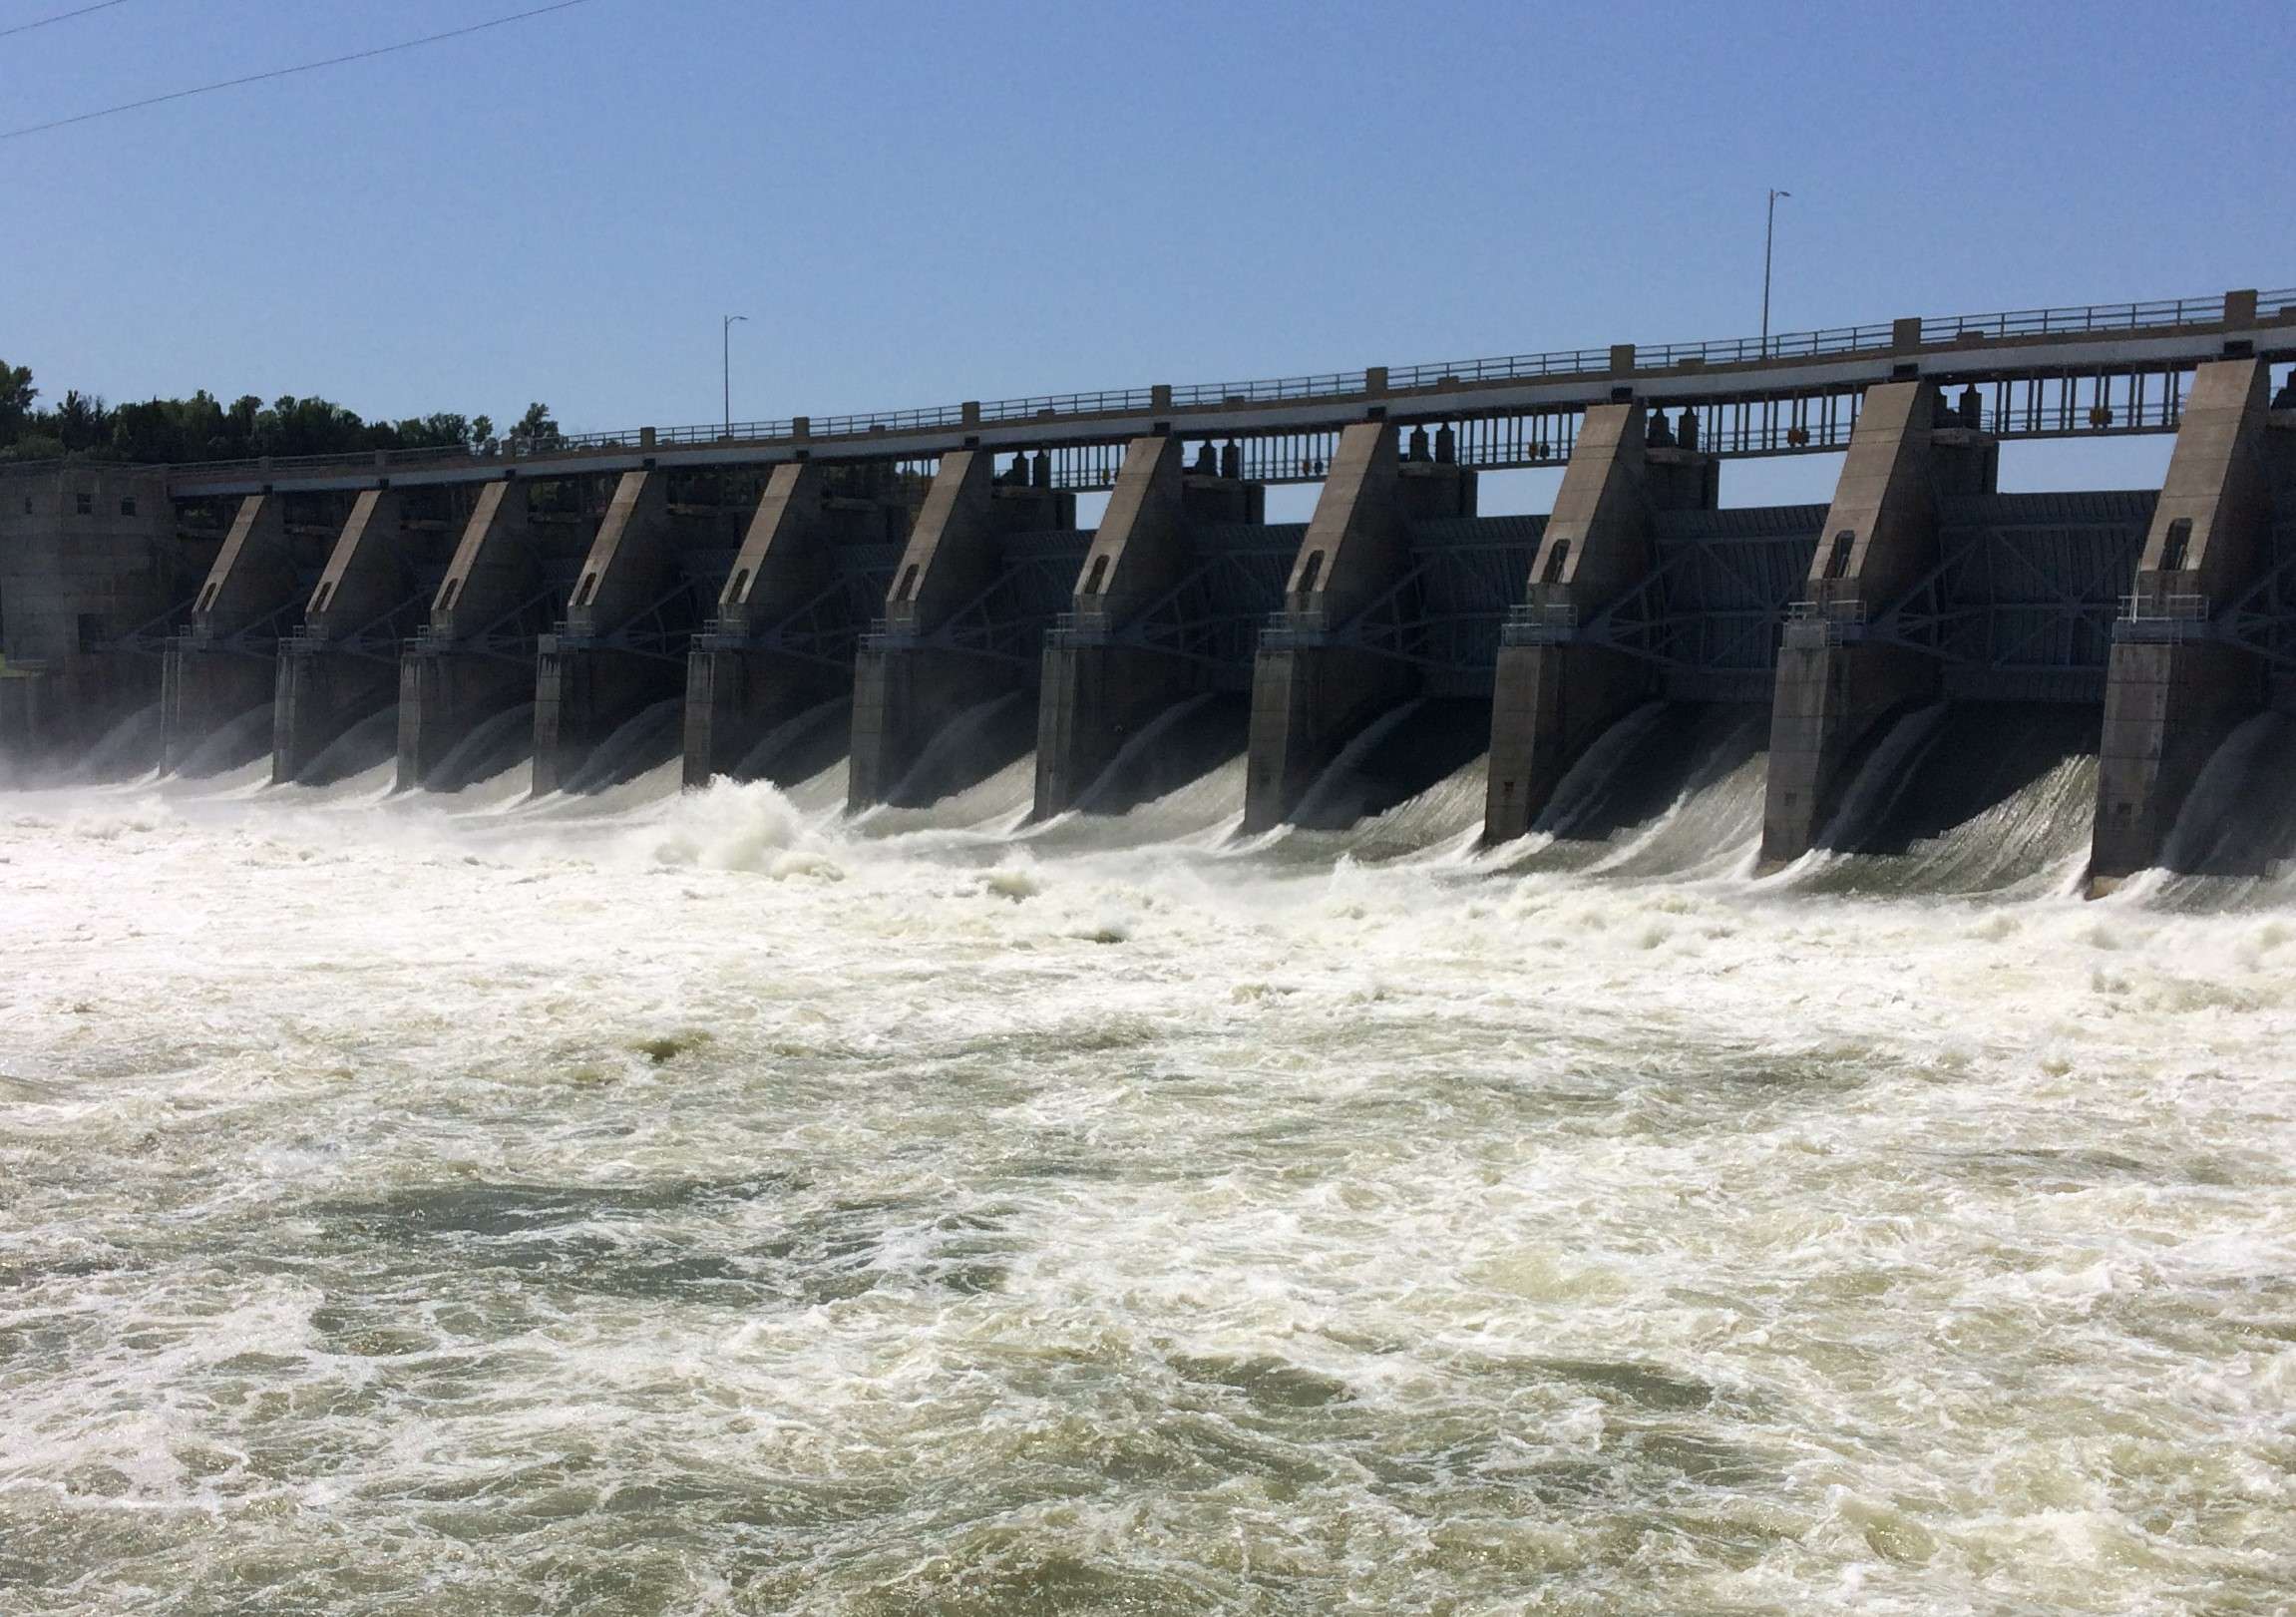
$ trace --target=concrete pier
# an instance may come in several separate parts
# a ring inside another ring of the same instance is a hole
[[[2211,754],[2240,721],[2267,703],[2266,663],[2252,652],[2218,637],[2213,619],[2255,582],[2270,556],[2274,441],[2288,437],[2265,430],[2270,368],[2251,357],[2200,365],[2183,409],[2172,455],[2135,574],[2129,608],[2117,623],[2110,652],[2089,883],[2090,897],[2108,893],[2129,875],[2161,862],[2171,827]]]
[[[1264,517],[1264,491],[1260,486],[1187,468],[1179,439],[1153,436],[1132,440],[1072,598],[1075,628],[1045,644],[1040,689],[1033,816],[1044,819],[1076,806],[1139,726],[1204,685],[1205,669],[1179,654],[1114,638],[1180,584],[1198,561],[1189,530],[1194,523],[1258,523]]]
[[[688,650],[682,748],[684,784],[699,787],[715,776],[738,777],[749,755],[778,725],[810,708],[851,695],[853,679],[850,650],[869,614],[855,611],[852,597],[859,584],[846,565],[865,548],[874,550],[906,538],[907,508],[881,491],[862,490],[816,463],[802,462],[774,469],[715,605],[715,616]]]
[[[355,724],[390,707],[400,683],[396,638],[387,631],[388,616],[410,592],[407,568],[410,548],[402,521],[401,497],[388,489],[360,494],[306,606],[302,630],[281,643],[277,660],[273,721],[272,779],[276,785],[301,778],[321,752]],[[364,634],[380,621],[386,625],[381,635]]]
[[[1595,405],[1586,414],[1532,568],[1526,598],[1529,608],[1498,650],[1485,813],[1485,841],[1496,843],[1527,834],[1571,766],[1591,742],[1654,691],[1655,666],[1615,649],[1578,640],[1579,625],[1652,573],[1654,545],[1653,518],[1661,511],[1715,510],[1719,486],[1717,461],[1695,451],[1647,446],[1645,409],[1636,402]]]
[[[665,473],[640,471],[621,475],[571,598],[561,629],[543,640],[537,665],[533,790],[539,795],[564,788],[603,739],[642,709],[682,688],[679,662],[610,642],[607,637],[660,595],[670,562],[670,526]]]
[[[123,641],[132,635],[161,633],[171,607],[191,593],[164,472],[74,465],[46,473],[13,476],[0,492],[0,745],[18,760],[73,763],[116,725],[159,700],[161,659]]]
[[[1939,427],[1936,387],[1925,379],[1879,384],[1867,390],[1807,580],[1802,614],[1787,625],[1776,671],[1759,869],[1772,871],[1808,852],[1827,828],[1855,767],[1892,718],[1942,693],[1941,664],[1920,649],[1866,640],[1865,624],[1910,589],[1939,559],[1939,498],[1993,492],[1999,453],[1993,439],[1963,426]]]
[[[1344,428],[1287,586],[1285,621],[1264,633],[1255,659],[1244,824],[1247,833],[1270,829],[1293,816],[1317,778],[1349,739],[1377,714],[1418,693],[1419,676],[1409,663],[1346,642],[1347,624],[1411,566],[1409,527],[1414,520],[1474,514],[1475,479],[1454,465],[1400,458],[1395,429],[1381,422],[1363,422]]]
[[[190,626],[175,637],[165,653],[162,687],[163,764],[179,768],[215,730],[273,700],[275,689],[275,648],[288,616],[301,597],[287,534],[283,499],[273,494],[243,498],[218,556],[195,600]]]
[[[463,783],[437,780],[437,768],[485,721],[533,699],[535,677],[530,637],[523,635],[522,611],[543,583],[531,526],[531,485],[523,481],[499,481],[483,486],[432,606],[428,622],[401,659],[397,786],[402,791],[435,784],[453,787]]]
[[[895,801],[900,787],[937,733],[959,713],[994,696],[1025,689],[1038,670],[1033,660],[1009,660],[935,640],[958,613],[978,601],[996,580],[1003,564],[999,541],[1008,534],[1072,526],[1074,495],[1030,484],[998,480],[989,452],[965,449],[943,457],[896,571],[885,606],[885,628],[863,643],[856,662],[848,804],[854,810]]]

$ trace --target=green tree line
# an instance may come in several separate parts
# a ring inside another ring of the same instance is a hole
[[[72,389],[52,406],[42,407],[31,369],[0,360],[0,462],[80,458],[159,464],[417,449],[481,449],[497,435],[491,418],[443,412],[395,421],[365,422],[355,411],[322,398],[285,395],[269,403],[249,394],[226,405],[202,389],[191,397],[114,405]],[[504,437],[519,449],[551,448],[563,437],[547,406],[536,402]]]

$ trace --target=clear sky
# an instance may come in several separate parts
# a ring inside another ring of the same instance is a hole
[[[572,10],[407,53],[0,142],[0,357],[33,366],[45,394],[321,393],[374,418],[450,409],[508,420],[543,399],[570,430],[714,420],[719,410],[719,315],[734,311],[734,413],[761,418],[1154,382],[1239,378],[1551,348],[1747,334],[1758,325],[1764,187],[1780,186],[1773,329],[2296,283],[2296,14],[2279,4],[1806,6],[866,3],[802,6],[734,0],[589,0]],[[539,0],[131,0],[0,40],[0,127],[9,128],[506,15]],[[2157,482],[2164,442],[2008,453],[2010,486]],[[1831,460],[1725,467],[1724,503],[1825,498]],[[1484,509],[1541,509],[1552,478],[1487,483]],[[0,30],[68,10],[82,0],[0,0]]]

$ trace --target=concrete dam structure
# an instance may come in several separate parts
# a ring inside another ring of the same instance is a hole
[[[1563,846],[1726,773],[1758,811],[1758,870],[1982,815],[2064,759],[2082,760],[2091,892],[2146,869],[2279,857],[2232,826],[2271,772],[2223,762],[2277,746],[2256,727],[2296,712],[2296,290],[1888,323],[1744,341],[1589,350],[1257,382],[1066,395],[861,417],[587,435],[495,451],[145,468],[76,463],[0,471],[0,735],[19,760],[216,771],[268,753],[273,781],[319,780],[392,757],[399,790],[454,790],[530,757],[534,792],[585,791],[676,759],[684,781],[802,778],[843,757],[848,808],[917,808],[1025,767],[1034,818],[1120,813],[1218,767],[1238,765],[1237,829],[1332,828],[1378,817],[1446,779],[1478,797],[1483,841]],[[2174,434],[2161,488],[2004,495],[1999,466],[2016,441]],[[1821,452],[1843,457],[1826,506],[1723,507],[1722,461]],[[1534,466],[1563,471],[1547,516],[1481,516],[1478,474]],[[1267,523],[1267,488],[1317,485],[1307,524]],[[1108,493],[1098,528],[1076,526],[1077,494]]]

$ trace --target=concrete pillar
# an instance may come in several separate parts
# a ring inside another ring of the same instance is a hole
[[[683,725],[683,779],[686,786],[700,786],[716,775],[731,775],[774,725],[838,693],[847,684],[834,669],[757,647],[750,639],[787,618],[832,586],[836,566],[826,476],[816,462],[782,464],[774,469],[716,605],[716,626],[689,649]]]
[[[402,792],[432,783],[435,769],[482,723],[532,698],[535,676],[531,659],[491,653],[481,638],[533,596],[541,580],[529,527],[530,486],[521,480],[485,484],[433,602],[427,626],[401,660],[397,786]]]
[[[1158,649],[1118,642],[1110,637],[1179,586],[1197,562],[1188,532],[1191,522],[1256,522],[1263,519],[1264,489],[1237,480],[1186,472],[1181,440],[1151,436],[1130,443],[1105,515],[1085,560],[1073,599],[1075,627],[1043,649],[1033,815],[1044,819],[1075,806],[1138,728],[1196,689],[1201,675],[1187,660]]]
[[[276,785],[300,778],[319,754],[353,725],[388,708],[399,691],[400,673],[395,654],[379,654],[376,647],[345,643],[390,614],[408,589],[401,498],[391,490],[361,492],[306,606],[302,632],[282,645],[277,663],[273,718],[272,780]]]
[[[1647,448],[1644,407],[1632,402],[1598,405],[1588,409],[1534,563],[1526,595],[1533,620],[1499,649],[1496,671],[1486,806],[1485,841],[1500,842],[1527,834],[1567,771],[1589,744],[1651,692],[1652,666],[1615,649],[1575,642],[1576,626],[1648,578],[1654,563],[1654,515],[1660,510],[1714,510],[1719,484],[1715,459],[1695,452]]]
[[[1042,488],[997,483],[991,453],[967,449],[943,457],[887,593],[886,632],[875,645],[865,643],[857,658],[848,803],[855,810],[886,802],[940,729],[965,709],[993,696],[1023,687],[1034,670],[930,642],[932,636],[993,584],[1002,565],[999,540],[1003,534],[1072,523],[1074,496]]]
[[[2254,582],[2269,556],[2272,494],[2266,415],[2269,366],[2247,357],[2201,365],[2183,410],[2172,455],[2132,585],[2138,612],[2117,624],[2109,661],[2089,889],[2099,897],[2137,871],[2158,863],[2170,829],[2207,760],[2231,729],[2267,701],[2265,666],[2253,653],[2212,638],[2209,621]]]
[[[1868,387],[1805,586],[1810,614],[1788,626],[1775,677],[1760,868],[1771,871],[1807,853],[1828,824],[1862,754],[1877,741],[1887,720],[1940,694],[1941,664],[1918,650],[1864,641],[1862,625],[1914,586],[1938,561],[1940,495],[1992,493],[1999,460],[1993,440],[1963,428],[1938,429],[1934,383],[1907,380]]]
[[[563,629],[544,639],[537,663],[533,791],[539,795],[563,788],[600,742],[644,707],[681,687],[682,671],[670,662],[599,642],[660,595],[670,559],[666,475],[656,470],[622,474],[570,598]]]
[[[166,652],[162,688],[164,765],[178,767],[216,729],[274,699],[275,618],[299,594],[285,528],[283,500],[273,495],[254,495],[243,499],[220,551],[196,597],[190,628],[174,638]]]
[[[1417,693],[1420,679],[1410,664],[1341,642],[1349,621],[1403,577],[1411,565],[1409,529],[1414,518],[1473,514],[1474,475],[1438,462],[1402,463],[1391,426],[1366,421],[1344,429],[1287,586],[1287,624],[1273,645],[1264,639],[1255,659],[1244,830],[1267,830],[1289,818],[1346,741],[1377,713]]]

